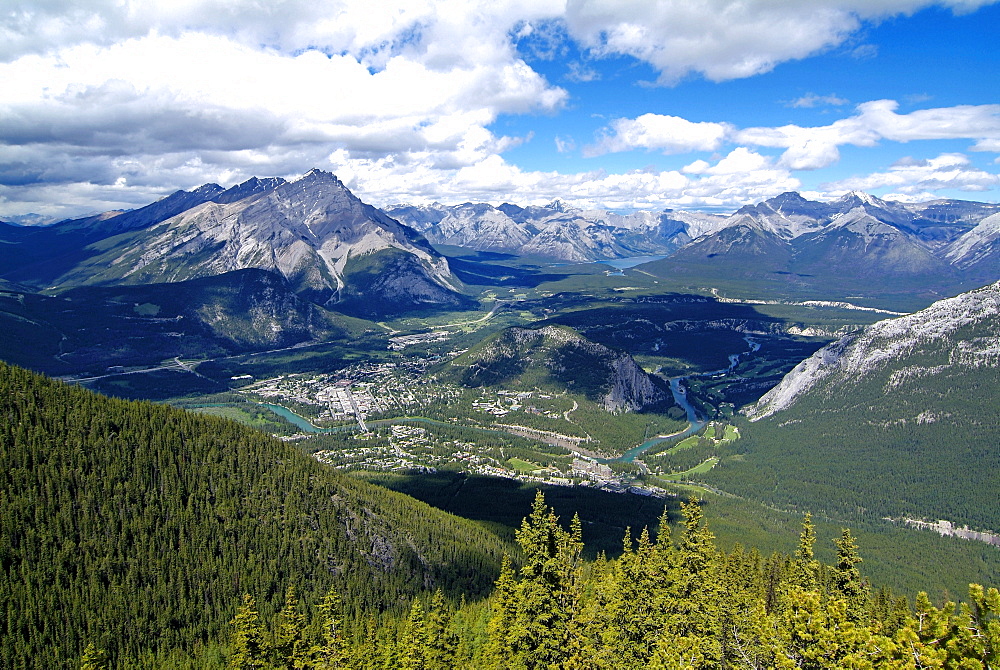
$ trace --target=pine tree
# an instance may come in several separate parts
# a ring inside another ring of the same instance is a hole
[[[720,605],[722,654],[727,667],[762,668],[768,667],[772,658],[771,650],[776,627],[775,618],[766,612],[764,576],[760,554],[756,549],[747,552],[738,543],[723,563],[721,580],[723,596]]]
[[[319,613],[320,633],[320,641],[310,649],[310,654],[315,670],[339,670],[349,668],[348,651],[348,645],[344,635],[344,628],[342,614],[342,603],[339,595],[335,589],[331,589],[317,608]]]
[[[702,511],[697,500],[693,498],[687,503],[681,503],[684,529],[677,551],[677,574],[675,591],[667,606],[667,617],[665,631],[658,643],[651,667],[669,668],[691,666],[696,667],[719,667],[722,661],[720,602],[720,589],[718,577],[718,557],[714,544],[714,537],[705,524]]]
[[[492,637],[499,633],[504,637],[502,641],[491,639],[490,660],[494,667],[535,669],[558,666],[573,654],[571,642],[577,632],[581,583],[582,533],[579,520],[575,519],[569,532],[560,527],[557,516],[545,503],[543,493],[538,491],[531,512],[515,535],[524,555],[524,562],[520,570],[521,579],[514,583],[512,573],[502,573],[497,585],[498,597],[490,627]]]
[[[410,612],[399,647],[398,666],[401,670],[429,670],[427,659],[429,650],[427,625],[423,608],[418,600],[413,600]]]
[[[828,670],[832,668],[863,670],[875,667],[874,660],[883,657],[889,647],[887,638],[875,635],[871,629],[849,619],[847,601],[838,597],[830,598],[824,603],[818,590],[806,591],[792,586],[789,605],[775,651],[775,667],[808,670]]]
[[[623,553],[615,564],[611,592],[605,607],[609,618],[605,632],[609,667],[634,668],[646,667],[665,626],[668,605],[674,594],[676,573],[670,562],[674,552],[669,540],[669,527],[663,524],[656,544],[651,542],[648,529],[642,531],[634,547],[629,532],[625,535]]]
[[[293,586],[287,586],[284,606],[277,616],[276,626],[270,650],[274,665],[278,668],[292,670],[303,667],[307,659],[307,645],[304,638],[306,616],[298,611],[298,603]]]
[[[487,628],[488,638],[485,653],[488,662],[492,668],[504,668],[507,661],[514,653],[513,637],[510,633],[516,617],[517,601],[517,581],[510,557],[505,555],[502,561],[500,573],[496,581],[492,599],[492,609]]]
[[[231,650],[229,666],[232,670],[253,670],[265,667],[265,649],[263,631],[255,601],[248,593],[243,596],[243,604],[239,607],[235,616],[230,623],[233,629],[231,635]]]
[[[103,649],[96,647],[93,643],[89,643],[86,647],[81,657],[80,664],[80,670],[108,670],[110,666],[106,653]]]
[[[834,542],[837,548],[837,562],[833,567],[830,575],[831,583],[830,588],[831,594],[841,597],[847,602],[849,615],[852,620],[859,621],[866,615],[869,597],[869,589],[867,583],[863,581],[857,566],[862,562],[856,543],[849,529],[843,529],[841,537]]]
[[[896,659],[911,664],[898,667],[934,668],[987,669],[1000,667],[1000,593],[995,587],[988,590],[977,584],[971,584],[969,602],[959,609],[954,602],[948,602],[940,609],[934,607],[924,592],[919,593],[916,599],[913,618],[896,634]]]
[[[450,670],[453,666],[457,645],[457,638],[452,628],[452,613],[444,598],[443,594],[439,588],[432,597],[430,608],[427,614],[427,669],[432,670]]]
[[[816,539],[815,528],[811,521],[811,513],[807,512],[803,519],[799,545],[795,553],[796,560],[793,564],[793,570],[792,583],[807,591],[817,589],[819,585],[819,564],[814,557],[814,547]]]

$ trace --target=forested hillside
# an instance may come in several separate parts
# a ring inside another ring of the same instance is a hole
[[[518,547],[506,546],[489,531],[401,496],[345,478],[279,441],[231,422],[155,405],[110,399],[0,364],[0,479],[0,668],[334,668],[364,670],[407,668],[609,668],[990,668],[1000,660],[1000,593],[972,585],[966,606],[936,605],[920,594],[912,611],[904,598],[869,584],[862,576],[860,551],[848,529],[836,541],[836,560],[827,566],[814,559],[815,533],[807,515],[795,556],[765,555],[738,546],[728,553],[719,550],[695,500],[686,504],[676,540],[664,516],[656,528],[626,534],[620,558],[583,560],[584,529],[578,519],[560,522],[540,494],[517,534]]]
[[[353,612],[376,613],[406,605],[421,590],[439,588],[452,597],[474,599],[488,592],[507,547],[489,531],[408,498],[337,474],[283,442],[235,423],[152,404],[111,399],[0,363],[0,586],[0,668],[75,668],[87,642],[105,650],[118,668],[128,658],[152,668],[167,649],[187,650],[221,639],[240,594],[251,591],[267,616],[280,608],[288,585],[309,600],[336,586]]]
[[[524,557],[519,569],[505,562],[488,611],[449,608],[440,596],[411,604],[409,617],[354,636],[342,634],[345,621],[335,593],[316,607],[313,628],[294,599],[270,622],[261,621],[250,598],[244,600],[232,623],[230,668],[293,668],[369,670],[471,668],[486,670],[568,670],[774,668],[842,669],[995,668],[1000,656],[1000,592],[970,585],[968,605],[937,607],[921,592],[911,613],[905,599],[871,587],[859,571],[862,559],[849,529],[836,540],[836,562],[824,566],[813,557],[816,538],[809,515],[805,517],[795,556],[765,556],[737,545],[729,554],[719,551],[695,500],[684,505],[679,539],[673,540],[667,524],[661,523],[655,536],[644,528],[635,540],[626,533],[623,555],[615,561],[582,562],[583,532],[577,517],[565,528],[539,494],[516,536]]]
[[[1000,282],[938,302],[914,314],[878,322],[823,349],[797,367],[748,412],[752,421],[738,447],[742,456],[713,473],[712,481],[721,488],[785,508],[808,509],[838,518],[904,518],[944,519],[981,530],[1000,531],[1000,478],[1000,397],[994,392],[1000,367]]]

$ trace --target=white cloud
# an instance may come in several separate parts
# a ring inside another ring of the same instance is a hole
[[[993,2],[989,0],[830,0],[699,0],[567,0],[566,20],[570,34],[598,55],[625,54],[647,62],[659,70],[661,83],[672,84],[692,73],[699,73],[715,82],[765,73],[784,61],[800,59],[843,44],[859,29],[862,21],[909,13],[934,5],[949,7],[958,14]]]
[[[799,181],[764,157],[741,147],[712,165],[706,162],[699,172],[634,170],[621,174],[609,174],[602,171],[571,173],[525,171],[495,155],[446,174],[421,161],[403,165],[385,159],[359,161],[342,152],[330,159],[341,179],[367,201],[384,206],[400,202],[447,202],[482,201],[496,204],[513,201],[523,204],[545,204],[559,198],[574,206],[619,209],[710,208],[735,209],[747,202],[763,199],[800,187]]]
[[[416,37],[377,53],[378,69],[371,66],[374,51],[355,56],[343,52],[330,55],[315,49],[293,52],[244,43],[242,34],[162,30],[104,45],[85,41],[45,53],[25,55],[0,64],[0,149],[18,152],[18,159],[0,162],[0,183],[13,187],[36,183],[112,185],[126,170],[131,184],[158,183],[160,193],[145,192],[145,203],[167,190],[256,174],[294,174],[320,164],[333,148],[342,147],[359,157],[388,156],[405,163],[409,154],[435,154],[430,161],[444,169],[471,164],[516,145],[521,139],[495,136],[487,127],[501,114],[556,111],[565,101],[567,92],[551,84],[518,58],[499,24],[475,38],[451,15],[420,30],[439,33],[432,44],[420,46]],[[139,191],[122,192],[116,206],[136,204]],[[367,28],[361,20],[353,26],[351,49]],[[283,36],[283,46],[309,40],[295,34]],[[72,33],[72,26],[58,22],[52,29]],[[17,196],[7,188],[8,210]],[[383,39],[383,34],[369,33],[366,40]],[[172,4],[151,9],[166,14]],[[474,16],[468,21],[486,21],[490,16]],[[29,202],[35,197],[22,188]],[[131,157],[126,168],[121,156]]]
[[[899,104],[890,100],[878,100],[858,105],[859,114],[857,118],[859,123],[870,128],[881,137],[892,141],[905,142],[916,140],[955,139],[1000,139],[1000,104],[982,105],[967,105],[919,110],[903,115],[894,113]]]
[[[788,106],[794,108],[812,108],[820,106],[841,106],[849,104],[849,100],[840,97],[834,94],[824,96],[820,96],[813,93],[809,93],[805,95],[789,102]]]
[[[787,148],[781,162],[792,169],[818,169],[832,164],[839,159],[838,146],[847,145],[870,147],[882,140],[901,142],[924,140],[953,139],[983,140],[1000,137],[1000,105],[960,106],[919,110],[904,114],[897,114],[898,103],[891,100],[876,100],[857,105],[857,114],[826,126],[814,127],[786,126],[775,128],[749,128],[734,133],[735,141],[768,147]]]
[[[891,100],[878,100],[858,104],[856,114],[825,126],[807,127],[793,125],[739,129],[727,123],[693,122],[678,117],[646,114],[634,119],[619,119],[612,122],[597,142],[584,152],[589,156],[640,149],[651,149],[671,153],[717,150],[726,143],[785,149],[780,163],[791,170],[815,170],[834,164],[840,159],[839,147],[845,145],[871,147],[883,140],[906,142],[922,140],[953,139],[977,140],[976,149],[990,151],[1000,146],[1000,105],[960,106],[919,110],[904,114],[895,113],[899,103]]]
[[[947,153],[928,160],[903,160],[890,167],[888,171],[824,184],[822,188],[832,193],[844,193],[855,190],[870,191],[881,189],[892,189],[894,194],[885,196],[897,199],[927,199],[925,194],[945,189],[972,192],[979,192],[997,188],[1000,184],[1000,175],[990,173],[972,166],[971,161],[963,154]]]
[[[806,138],[795,143],[784,152],[781,158],[781,163],[792,170],[817,170],[834,164],[840,160],[840,154],[837,144],[819,139]]]
[[[596,144],[585,148],[584,155],[593,156],[636,149],[659,150],[666,154],[716,150],[730,130],[730,126],[724,123],[692,122],[679,117],[654,114],[649,113],[634,119],[618,119],[612,122],[609,130]]]
[[[840,146],[941,138],[969,138],[979,151],[998,151],[998,105],[956,107],[899,114],[893,101],[866,102],[851,116],[822,127],[736,128],[725,123],[654,114],[615,120],[585,153],[594,155],[640,149],[665,153],[730,152],[723,158],[695,161],[682,170],[560,174],[522,171],[501,155],[527,138],[503,136],[494,124],[505,115],[552,114],[571,104],[568,92],[549,81],[521,57],[516,45],[529,45],[537,58],[565,57],[571,39],[588,54],[569,66],[567,81],[588,81],[600,76],[586,57],[624,54],[652,64],[666,84],[694,73],[715,80],[751,76],[785,61],[843,45],[865,20],[910,13],[932,4],[969,12],[992,0],[640,0],[334,0],[281,0],[7,0],[0,20],[0,212],[67,212],[144,204],[169,191],[212,181],[231,183],[255,175],[295,175],[315,166],[347,170],[357,184],[386,187],[393,194],[444,198],[465,188],[527,200],[538,188],[547,200],[570,193],[627,207],[651,203],[722,205],[776,188],[789,190],[792,170],[818,169],[838,161]],[[800,104],[841,104],[832,94],[801,98]],[[762,147],[784,151],[779,161],[755,152]]]

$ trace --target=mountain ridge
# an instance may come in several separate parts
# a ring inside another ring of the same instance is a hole
[[[468,387],[511,385],[533,388],[535,384],[560,386],[572,392],[583,394],[610,412],[636,411],[673,401],[662,383],[658,383],[638,365],[629,354],[589,340],[568,326],[548,325],[539,328],[508,327],[447,364],[447,372]]]
[[[786,509],[806,509],[835,518],[881,522],[885,519],[941,520],[995,534],[1000,528],[1000,517],[995,502],[1000,495],[998,436],[1000,432],[1000,399],[995,392],[1000,361],[1000,282],[995,282],[904,316],[877,322],[822,348],[799,364],[755,404],[743,409],[749,420],[738,447],[738,454],[706,479],[715,487]]]
[[[979,367],[986,365],[1000,368],[1000,281],[979,289],[937,302],[925,309],[909,315],[877,322],[856,333],[847,335],[824,347],[798,365],[774,388],[769,391],[747,413],[752,422],[760,420],[792,406],[797,398],[821,385],[840,385],[858,382],[888,362],[913,353],[919,347],[943,341],[960,329],[981,321],[994,320],[993,332],[976,340],[977,350],[972,343],[960,343],[949,354],[950,365],[964,364]],[[927,374],[942,372],[944,368],[938,367]]]

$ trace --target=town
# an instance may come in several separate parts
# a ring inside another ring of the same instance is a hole
[[[587,436],[567,435],[518,424],[515,417],[568,418],[578,404],[541,390],[519,391],[491,388],[467,389],[441,382],[424,374],[431,360],[416,358],[400,362],[366,362],[329,374],[291,374],[247,383],[239,392],[249,399],[276,410],[284,408],[300,431],[281,438],[289,441],[323,443],[321,448],[309,449],[319,461],[342,470],[429,472],[443,469],[559,486],[587,486],[618,493],[663,497],[669,495],[665,489],[643,482],[633,470],[617,471],[584,446],[590,440]],[[443,404],[452,408],[448,420],[428,418],[429,409]]]

